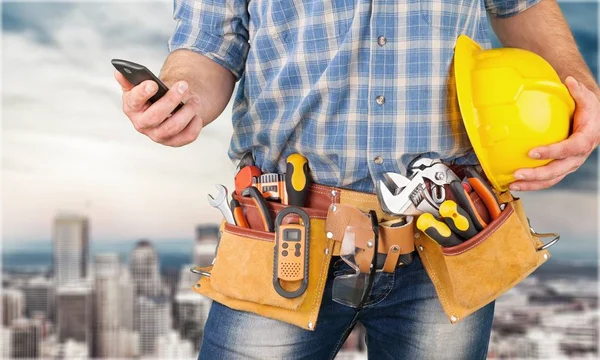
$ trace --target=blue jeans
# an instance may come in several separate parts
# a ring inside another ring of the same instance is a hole
[[[286,323],[231,309],[214,301],[205,327],[203,340],[199,356],[199,360],[238,359],[333,359],[356,323],[360,321],[366,329],[366,341],[369,359],[438,359],[465,360],[486,358],[494,310],[493,302],[456,324],[451,324],[442,309],[431,281],[425,271],[419,258],[416,254],[413,263],[398,269],[393,273],[377,273],[370,297],[364,308],[359,311],[332,301],[331,294],[333,271],[342,269],[348,265],[333,260],[325,290],[317,325],[315,331],[308,331]]]

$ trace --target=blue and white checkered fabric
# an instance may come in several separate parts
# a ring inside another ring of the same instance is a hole
[[[489,47],[486,11],[492,16],[509,17],[526,9],[540,0],[191,0],[175,0],[176,29],[169,43],[170,50],[189,49],[204,55],[230,70],[239,79],[233,110],[233,133],[229,155],[234,160],[250,149],[263,172],[285,172],[285,158],[296,151],[308,158],[313,180],[318,183],[371,192],[383,172],[405,172],[406,165],[419,154],[465,163],[476,162],[462,124],[451,74],[454,44],[459,34],[466,34],[485,47]]]

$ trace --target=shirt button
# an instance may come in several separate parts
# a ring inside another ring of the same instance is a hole
[[[374,162],[377,164],[382,164],[383,162],[383,158],[381,156],[377,156],[376,158],[375,156]]]
[[[382,105],[385,103],[385,97],[382,95],[380,95],[376,97],[376,100],[377,104]]]
[[[386,44],[387,42],[387,40],[385,36],[379,36],[377,40],[378,44],[378,45],[382,46]]]

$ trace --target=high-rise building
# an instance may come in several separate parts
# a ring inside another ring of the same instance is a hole
[[[60,287],[57,291],[57,317],[58,339],[60,343],[64,343],[66,340],[71,339],[77,342],[86,343],[90,351],[92,346],[92,325],[93,315],[92,311],[93,307],[92,289],[85,283],[67,285]]]
[[[139,317],[139,350],[140,355],[156,355],[156,350],[157,339],[162,335],[166,334],[171,328],[172,321],[171,318],[171,305],[167,297],[163,296],[158,297],[148,297],[142,296],[137,298],[137,305]]]
[[[24,294],[25,300],[25,312],[28,318],[32,318],[36,314],[43,313],[47,319],[54,319],[55,299],[55,288],[53,283],[50,279],[39,276],[41,277],[35,277],[30,279],[21,286],[20,289]]]
[[[132,279],[136,289],[136,295],[151,297],[162,295],[163,291],[158,260],[158,256],[154,248],[150,242],[146,240],[142,240],[137,243],[132,252],[129,266]]]
[[[4,289],[2,293],[2,307],[3,325],[10,326],[13,320],[23,317],[25,305],[25,301],[23,292],[17,289]]]
[[[119,330],[119,334],[117,338],[117,342],[113,345],[118,349],[119,358],[127,359],[134,358],[138,357],[139,353],[139,333],[126,329],[122,328]]]
[[[175,302],[176,326],[182,339],[190,341],[193,345],[195,351],[199,350],[202,339],[204,325],[206,321],[210,307],[211,300],[194,292],[191,288],[197,280],[198,275],[194,274],[189,271],[190,265],[184,265],[181,270],[180,279],[180,285],[175,297]]]
[[[65,359],[87,359],[89,356],[89,351],[88,347],[86,343],[78,342],[72,339],[68,339],[63,343],[59,345],[59,353],[58,358]]]
[[[6,327],[2,326],[0,329],[0,359],[9,359],[12,355],[12,332],[11,328]]]
[[[168,333],[161,336],[157,339],[157,349],[156,354],[159,359],[193,359],[195,353],[192,345],[189,340],[182,339],[176,331],[169,331]]]
[[[209,266],[214,258],[218,241],[218,233],[219,229],[216,225],[210,225],[200,225],[196,227],[196,237],[193,252],[193,257],[194,265],[199,266]]]
[[[88,262],[88,249],[89,233],[88,219],[84,217],[76,215],[60,215],[55,218],[53,239],[54,267],[54,275],[57,286],[61,286],[73,282],[77,283],[86,278]]]
[[[134,330],[135,292],[131,279],[128,268],[122,267],[119,279],[119,306],[120,314],[119,316],[122,329],[130,331]]]
[[[40,347],[41,339],[39,325],[38,323],[32,320],[24,318],[14,320],[11,327],[12,333],[11,341],[12,355],[13,358],[37,358],[40,354]]]
[[[111,253],[107,254],[99,254],[94,257],[94,309],[95,319],[93,328],[94,338],[94,348],[93,355],[96,357],[109,358],[119,357],[118,349],[115,345],[119,334],[121,309],[119,289],[120,267],[120,260],[118,254]]]

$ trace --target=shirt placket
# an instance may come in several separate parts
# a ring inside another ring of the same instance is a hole
[[[393,170],[395,161],[392,156],[393,150],[390,146],[389,141],[384,141],[390,129],[386,120],[392,110],[392,105],[388,98],[389,94],[386,90],[386,78],[391,76],[388,66],[385,62],[384,52],[391,51],[387,38],[392,34],[386,34],[385,19],[385,6],[379,1],[373,1],[371,14],[369,47],[370,53],[368,114],[367,161],[372,178],[375,182],[380,178],[379,174]]]

